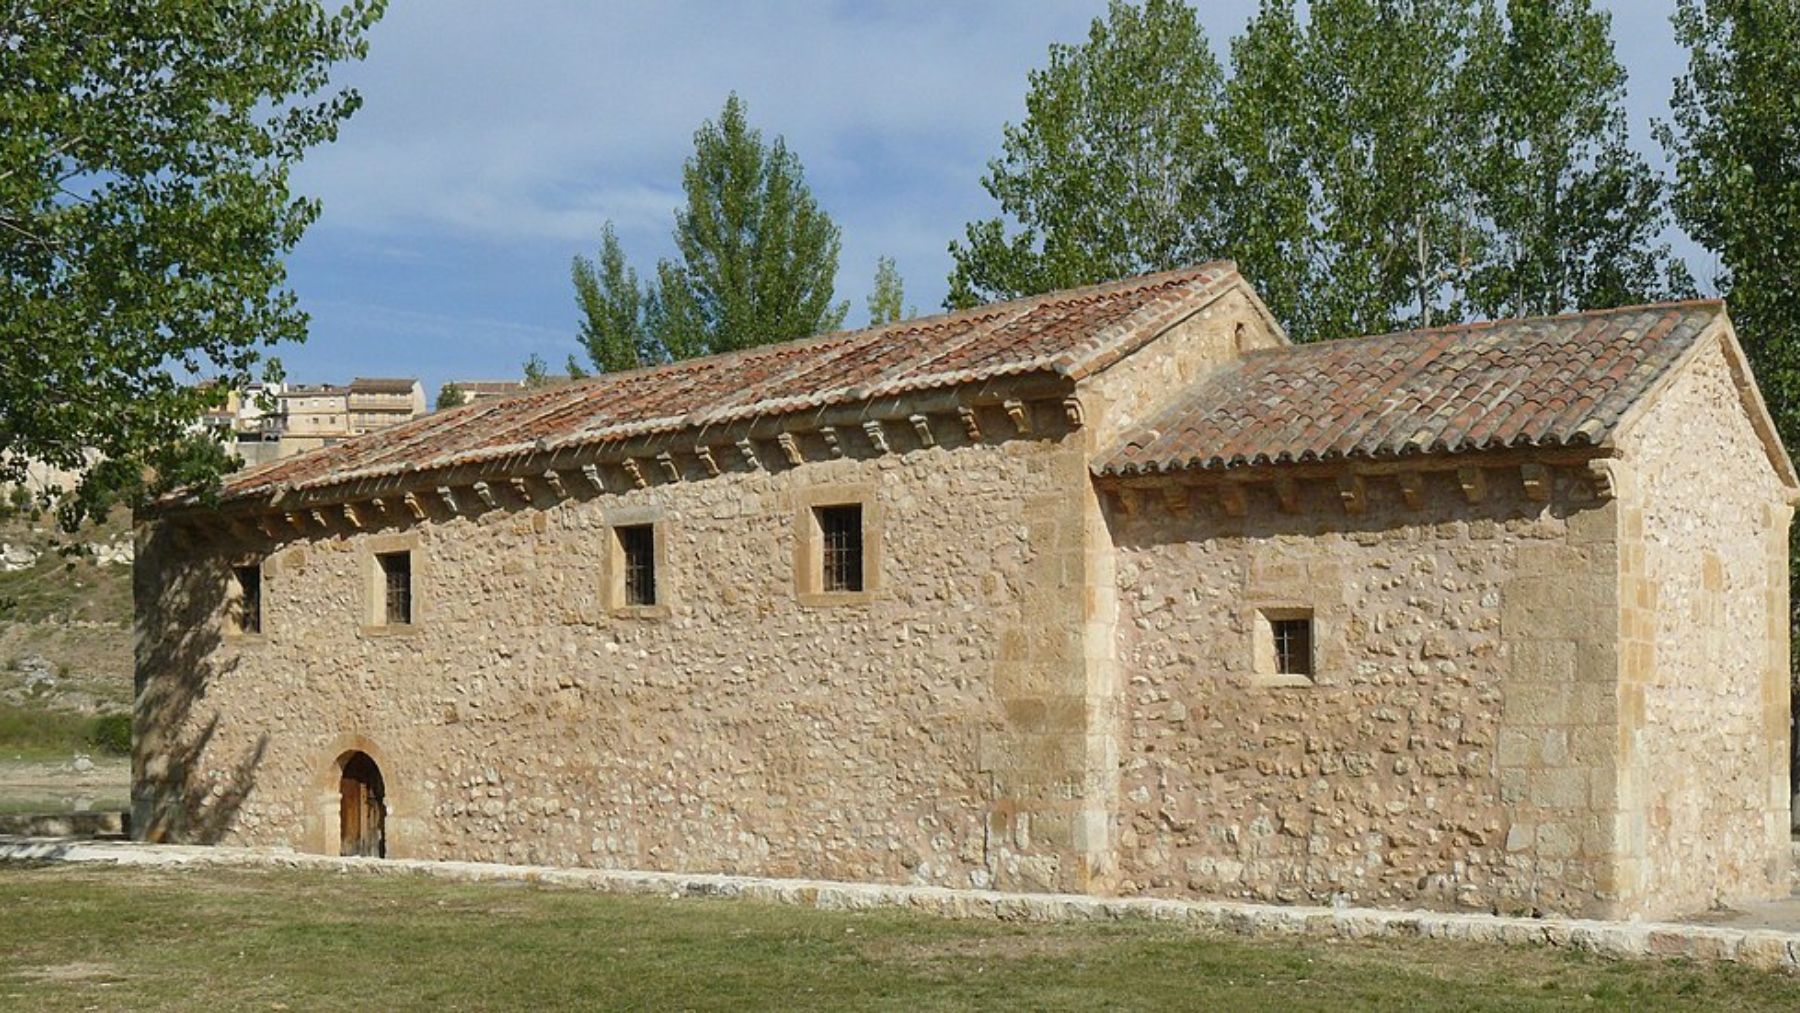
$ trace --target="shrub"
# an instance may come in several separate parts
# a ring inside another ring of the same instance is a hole
[[[95,718],[89,736],[89,740],[93,746],[107,753],[115,755],[129,755],[132,747],[132,723],[130,714],[109,714]]]

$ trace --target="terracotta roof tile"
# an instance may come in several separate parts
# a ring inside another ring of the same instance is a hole
[[[1095,462],[1096,472],[1122,474],[1465,451],[1518,446],[1585,446],[1601,443],[1624,414],[1723,311],[1716,301],[1692,301],[1541,318],[1480,323],[1258,351],[1202,382]]]
[[[487,460],[538,449],[596,443],[839,404],[1029,372],[1047,372],[1079,379],[1148,341],[1170,319],[1200,308],[1239,278],[1230,262],[1215,263],[896,323],[883,327],[833,334],[639,370],[602,375],[583,382],[483,400],[240,473],[225,481],[226,499],[264,495],[282,487],[309,488]]]

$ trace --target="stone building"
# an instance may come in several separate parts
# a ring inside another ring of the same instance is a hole
[[[1650,917],[1786,893],[1789,809],[1786,534],[1797,487],[1720,303],[1690,302],[1292,346],[1230,264],[1216,264],[484,400],[232,477],[217,505],[172,500],[139,517],[136,829],[147,837],[291,846],[302,850],[1049,890]]]

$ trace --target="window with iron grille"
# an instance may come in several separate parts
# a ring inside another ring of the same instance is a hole
[[[1312,622],[1311,618],[1287,618],[1270,620],[1277,674],[1306,676],[1311,677],[1314,673],[1313,669]]]
[[[260,584],[261,568],[257,564],[235,567],[235,576],[238,591],[236,621],[238,632],[245,634],[258,634],[262,633],[261,592]]]
[[[623,604],[629,606],[649,606],[657,603],[656,575],[653,526],[648,524],[615,527],[614,531],[617,538],[623,579],[622,584]]]
[[[855,504],[814,508],[821,536],[822,590],[828,592],[859,592],[863,590],[863,547],[862,506]]]
[[[390,625],[406,625],[412,623],[413,607],[411,553],[402,551],[378,554],[376,558],[382,575],[385,597],[384,622]]]

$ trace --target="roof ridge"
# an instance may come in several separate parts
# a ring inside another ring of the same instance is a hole
[[[653,375],[665,371],[719,363],[782,350],[796,350],[860,336],[871,338],[890,332],[927,329],[962,320],[979,320],[988,315],[1010,315],[1016,317],[1048,303],[1070,302],[1168,283],[1184,277],[1197,278],[1209,270],[1225,268],[1235,271],[1235,262],[1228,259],[1216,259],[1196,264],[1118,279],[991,302],[860,328],[846,328],[624,370],[608,371],[557,387],[562,390],[585,388],[620,377]]]
[[[1263,357],[1279,353],[1364,342],[1372,342],[1457,331],[1487,330],[1533,323],[1548,322],[1659,310],[1664,311],[1701,307],[1724,308],[1725,300],[1715,297],[1673,300],[1632,304],[1535,316],[1501,317],[1368,334],[1351,335],[1249,350],[1244,353],[1244,358]]]

